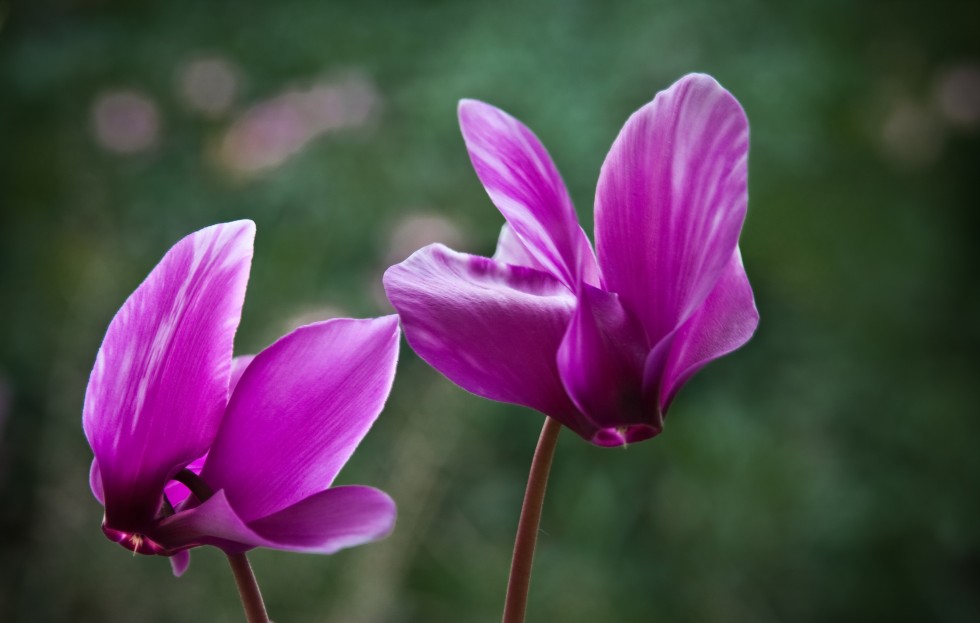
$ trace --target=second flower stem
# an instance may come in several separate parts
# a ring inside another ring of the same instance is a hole
[[[524,623],[534,553],[548,478],[561,425],[557,420],[546,417],[533,458],[517,531],[502,622],[505,623]]]

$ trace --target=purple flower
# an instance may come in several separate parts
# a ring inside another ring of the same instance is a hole
[[[232,359],[233,340],[240,318],[251,260],[255,226],[250,220],[207,227],[178,242],[123,305],[110,324],[91,374],[84,403],[83,428],[95,455],[91,473],[91,489],[105,507],[104,534],[134,552],[171,556],[175,574],[181,574],[189,562],[188,548],[208,544],[235,555],[257,546],[325,554],[384,537],[392,529],[396,513],[393,501],[382,491],[362,486],[329,487],[383,408],[394,378],[399,334],[396,316],[365,320],[337,319],[307,325],[287,334],[253,358]],[[194,495],[177,478],[196,490]]]
[[[747,206],[748,123],[736,99],[709,76],[694,74],[684,77],[630,117],[612,147],[600,172],[595,204],[596,253],[580,226],[560,175],[537,137],[516,119],[487,104],[464,99],[459,106],[460,124],[473,165],[490,197],[506,219],[493,259],[458,253],[438,244],[427,246],[387,271],[384,281],[388,297],[399,312],[408,341],[422,358],[464,389],[487,398],[528,406],[552,417],[596,445],[615,446],[656,436],[662,429],[663,417],[680,387],[705,364],[745,344],[757,326],[758,314],[737,245]]]

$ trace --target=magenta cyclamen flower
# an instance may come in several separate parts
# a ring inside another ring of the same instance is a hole
[[[84,400],[83,428],[95,455],[91,475],[92,490],[105,507],[104,534],[134,552],[171,556],[176,575],[182,573],[189,561],[187,548],[208,544],[235,555],[258,546],[323,554],[381,538],[391,531],[396,513],[393,501],[382,491],[362,486],[329,487],[383,407],[393,382],[399,335],[396,316],[365,320],[337,319],[304,326],[288,334],[252,358],[232,359],[233,340],[240,318],[252,256],[254,224],[247,220],[209,227],[185,237],[170,250],[114,317],[99,351]]]
[[[746,343],[758,324],[758,314],[737,245],[747,206],[748,123],[740,104],[710,76],[693,74],[683,78],[630,117],[612,147],[600,171],[595,203],[596,253],[579,225],[561,176],[536,136],[516,119],[487,104],[464,99],[459,106],[460,125],[475,169],[490,197],[506,219],[493,259],[457,253],[439,244],[427,246],[388,270],[384,280],[388,297],[399,312],[408,341],[422,358],[463,388],[487,398],[528,406],[552,417],[596,445],[614,446],[650,438],[661,432],[664,414],[681,386],[704,365]]]

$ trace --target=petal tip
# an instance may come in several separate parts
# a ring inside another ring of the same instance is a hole
[[[731,113],[745,115],[744,109],[732,93],[727,89],[714,77],[705,73],[689,73],[679,79],[662,93],[672,93],[676,91],[683,91],[689,93],[684,97],[693,97],[695,101],[713,101],[727,107]],[[717,99],[713,100],[712,93]]]
[[[234,221],[230,221],[219,226],[236,228],[245,231],[254,233],[256,229],[256,225],[254,221],[246,218],[247,219],[239,219]]]
[[[391,496],[385,492],[378,489],[371,488],[379,494],[378,495],[380,506],[384,507],[383,513],[384,517],[380,522],[373,540],[378,540],[385,539],[393,533],[396,525],[398,512],[397,505]]]
[[[471,98],[462,98],[458,101],[457,110],[461,120],[464,115],[470,113],[470,112],[477,113],[482,110],[497,110],[494,106],[480,100]]]
[[[240,237],[244,237],[249,244],[254,241],[256,230],[256,224],[251,219],[241,219],[233,221],[211,225],[189,235],[188,237],[208,236],[211,233],[221,233],[233,238]]]
[[[675,85],[690,83],[698,83],[705,86],[714,85],[720,86],[717,80],[712,76],[706,73],[700,72],[691,72],[683,76],[676,81]]]
[[[390,329],[393,333],[397,334],[399,330],[399,318],[398,314],[390,314],[372,319],[380,325]]]
[[[505,136],[524,127],[521,123],[508,113],[493,105],[476,99],[463,99],[459,102],[457,111],[459,123],[465,141],[471,149],[475,146],[487,144],[488,140],[492,141],[493,137]]]
[[[190,562],[190,552],[187,550],[181,550],[170,557],[170,561],[172,569],[173,575],[179,578],[185,573],[189,566]]]

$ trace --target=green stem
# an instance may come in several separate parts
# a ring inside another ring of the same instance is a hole
[[[548,478],[561,425],[557,420],[546,417],[533,458],[516,536],[502,623],[524,623],[533,560],[542,509]]]
[[[233,572],[246,617],[247,623],[270,623],[258,583],[245,553],[235,554],[226,554]],[[174,479],[184,484],[199,501],[203,503],[213,495],[211,488],[196,474],[187,469],[183,469],[175,475]]]

